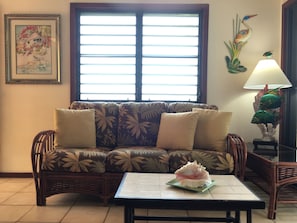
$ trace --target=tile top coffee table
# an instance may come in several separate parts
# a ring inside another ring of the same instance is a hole
[[[252,209],[265,209],[265,202],[260,199],[252,192],[239,180],[234,175],[210,175],[215,184],[212,188],[202,193],[194,192],[170,186],[165,184],[175,178],[175,174],[143,173],[126,173],[123,178],[119,187],[115,195],[115,201],[119,204],[124,205],[124,219],[125,223],[130,223],[136,220],[184,221],[233,222],[240,222],[240,211],[247,211],[247,222],[251,223],[252,219],[251,215]],[[169,217],[159,216],[136,216],[134,212],[135,208],[154,209],[192,210],[203,210],[226,211],[226,218],[202,217]],[[235,215],[231,216],[231,211],[235,211]]]

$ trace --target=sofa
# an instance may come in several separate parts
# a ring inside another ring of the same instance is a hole
[[[243,180],[247,156],[247,150],[245,142],[239,135],[228,133],[232,113],[220,111],[217,106],[199,103],[185,102],[95,102],[73,101],[67,109],[57,108],[54,112],[54,128],[50,130],[44,130],[37,133],[33,140],[31,154],[33,173],[36,189],[36,203],[40,206],[46,205],[46,198],[53,195],[63,193],[76,193],[87,194],[98,197],[106,204],[112,199],[125,172],[173,173],[189,161],[196,161],[206,167],[210,174],[233,174]]]

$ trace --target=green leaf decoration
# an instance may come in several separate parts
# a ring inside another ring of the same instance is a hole
[[[240,66],[239,65],[237,69],[241,72],[243,72],[247,71],[247,68],[241,65]]]
[[[247,68],[241,65],[239,60],[240,59],[236,58],[232,60],[231,61],[230,57],[226,56],[225,59],[229,73],[231,73],[236,74],[240,72],[244,72],[248,69]]]

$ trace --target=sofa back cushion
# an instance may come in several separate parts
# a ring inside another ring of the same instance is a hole
[[[95,115],[96,137],[96,143],[97,147],[116,147],[117,145],[118,124],[119,114],[119,106],[117,103],[109,102],[108,103],[102,102],[84,102],[74,101],[70,106],[71,109],[95,109]]]
[[[155,146],[156,144],[159,128],[161,116],[162,113],[167,111],[167,103],[163,102],[141,102],[139,103],[135,102],[127,103],[121,103],[119,107],[119,117],[118,140],[118,146]]]
[[[218,107],[216,105],[212,105],[200,103],[186,102],[172,102],[168,104],[168,112],[172,113],[183,112],[188,112],[192,111],[192,108],[198,108],[205,109],[218,110]]]

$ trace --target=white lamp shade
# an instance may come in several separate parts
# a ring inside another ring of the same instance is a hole
[[[260,60],[253,71],[251,75],[245,84],[243,88],[246,89],[254,89],[256,90],[263,89],[267,83],[269,89],[283,88],[287,88],[292,87],[292,85],[284,73],[278,65],[276,61],[273,59],[262,59],[264,60]]]

